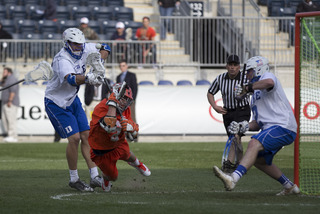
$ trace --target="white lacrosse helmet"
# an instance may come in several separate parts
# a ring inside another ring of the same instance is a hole
[[[269,72],[269,62],[267,58],[260,56],[256,56],[249,59],[246,64],[246,71],[253,69],[254,71],[254,77],[259,77],[266,72]]]
[[[71,56],[76,59],[80,59],[83,53],[84,48],[85,44],[85,37],[82,31],[77,28],[68,28],[63,32],[63,36],[62,34],[64,48],[68,51]],[[78,44],[82,44],[82,46],[80,50],[73,50],[73,48],[71,47],[69,42],[77,43]]]

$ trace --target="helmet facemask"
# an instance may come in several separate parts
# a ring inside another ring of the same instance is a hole
[[[119,101],[119,108],[121,112],[123,112],[132,104],[133,100],[133,96],[131,88],[127,85],[125,85],[125,91],[123,95],[118,99]],[[117,95],[119,94],[122,87],[122,84],[116,83],[113,87],[113,92]]]
[[[64,47],[71,56],[76,59],[81,59],[85,45],[85,39],[84,35],[82,31],[76,28],[67,28],[63,33],[63,41]]]

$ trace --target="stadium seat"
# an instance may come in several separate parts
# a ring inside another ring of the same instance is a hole
[[[180,80],[177,82],[177,86],[192,86],[193,85],[191,81],[187,80]]]
[[[146,80],[145,81],[141,81],[140,80],[139,85],[153,85],[155,84],[151,81]]]
[[[33,60],[34,59],[38,59],[43,57],[45,48],[44,47],[44,43],[33,42],[29,42],[27,43],[26,43],[24,52],[25,54],[25,60],[27,60],[29,58]],[[43,38],[42,34],[30,33],[23,33],[23,38],[29,40],[39,40],[43,39]]]
[[[28,4],[25,6],[27,14],[27,18],[30,19],[37,20],[42,19],[42,15],[37,13],[37,10],[41,10],[43,11],[45,10],[45,6],[43,6],[32,4]]]
[[[37,29],[37,22],[35,20],[19,19],[21,20],[17,20],[16,24],[18,31],[16,32],[21,33],[36,33]]]
[[[58,20],[67,20],[71,19],[71,12],[70,12],[68,7],[64,6],[57,6],[56,11],[56,16]]]
[[[46,40],[59,40],[56,42],[52,42],[54,41],[44,43],[45,55],[46,57],[50,57],[51,58],[57,53],[61,50],[62,46],[61,39],[62,41],[62,34],[60,33],[50,33],[46,32],[44,33],[43,34],[43,39]]]
[[[23,3],[21,4],[25,6],[28,5],[43,5],[43,2],[45,1],[41,0],[24,0],[19,2]]]
[[[7,11],[5,6],[1,5],[0,6],[0,20],[6,19],[7,17]]]
[[[158,85],[171,85],[172,87],[173,83],[173,82],[169,80],[159,80],[158,83]]]
[[[125,27],[127,28],[131,28],[132,30],[132,36],[134,39],[137,29],[141,27],[142,27],[142,22],[128,21],[124,21]]]
[[[104,4],[104,0],[90,0],[90,4],[88,5],[93,6],[99,6],[97,7],[106,6]]]
[[[90,9],[86,6],[73,6],[69,8],[71,9],[70,10],[72,15],[72,19],[77,20],[83,18],[81,17],[86,17],[90,20],[92,19],[91,14],[91,13]]]
[[[196,83],[196,85],[211,85],[211,83],[207,80],[197,80]]]
[[[126,7],[120,7],[116,6],[115,8],[114,6],[114,16],[115,20],[122,21],[133,21],[134,19],[134,13],[132,8]]]
[[[16,22],[15,24],[14,20],[8,19],[5,19],[1,20],[1,21],[3,29],[10,33],[17,33]]]
[[[268,3],[268,16],[279,16],[280,14],[280,9],[285,7],[285,0],[269,0]]]
[[[26,7],[21,5],[8,5],[7,10],[8,14],[8,18],[11,19],[25,19],[27,18],[27,14]]]
[[[38,22],[38,33],[56,33],[60,32],[60,30],[57,22],[56,22],[49,20],[41,20],[39,21]]]
[[[67,6],[85,6],[87,1],[81,0],[65,0],[65,3],[63,3]]]
[[[113,20],[114,18],[113,12],[113,8],[111,7],[93,7],[92,10],[93,19],[96,20],[102,21],[107,20]]]
[[[100,33],[106,33],[104,34],[111,33],[115,32],[116,28],[116,25],[117,21],[113,20],[104,20],[106,21],[101,21],[101,26],[102,32]]]
[[[258,5],[267,6],[268,0],[258,0],[257,3]]]
[[[124,6],[124,0],[104,0],[107,7],[108,6],[110,7],[115,6]]]
[[[79,26],[79,22],[76,20],[62,20],[58,23],[60,24],[60,29],[61,33],[64,32],[65,29],[73,27],[74,28],[78,28]]]
[[[101,22],[100,22],[96,20],[90,20],[88,26],[89,24],[90,29],[91,28],[98,34],[102,33],[101,28]],[[80,24],[80,21],[79,22]]]

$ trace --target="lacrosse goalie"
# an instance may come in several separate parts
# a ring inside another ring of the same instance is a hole
[[[93,112],[90,127],[89,142],[91,149],[91,158],[102,171],[103,179],[102,187],[103,191],[108,192],[111,190],[112,182],[116,180],[118,176],[118,171],[116,165],[117,161],[120,160],[126,161],[129,165],[135,168],[144,176],[150,176],[151,173],[147,166],[144,164],[131,152],[126,137],[131,141],[138,137],[139,125],[132,120],[131,115],[130,105],[133,101],[132,89],[124,82],[123,84],[117,83],[112,88],[112,92],[107,99],[102,100],[96,107]]]
[[[233,173],[229,175],[223,172],[216,166],[212,167],[216,176],[223,181],[226,190],[230,191],[234,189],[237,183],[241,178],[253,165],[263,172],[279,182],[285,189],[276,195],[283,195],[296,194],[300,193],[298,186],[288,179],[275,164],[272,163],[273,158],[280,149],[284,146],[290,145],[296,139],[297,124],[289,102],[279,81],[274,74],[269,72],[269,63],[266,58],[259,56],[251,57],[247,62],[247,77],[250,82],[244,86],[238,85],[236,96],[241,96],[248,93],[252,93],[251,102],[251,107],[253,115],[253,119],[250,123],[246,122],[241,124],[237,122],[233,121],[228,128],[230,132],[234,134],[239,133],[244,133],[249,130],[252,131],[261,131],[257,134],[252,136],[245,153],[239,165]]]
[[[93,191],[94,188],[102,185],[102,180],[98,172],[98,168],[90,158],[90,147],[88,143],[89,129],[90,129],[86,115],[82,107],[82,104],[78,96],[80,85],[87,83],[94,85],[99,85],[103,83],[105,71],[103,66],[101,66],[101,56],[99,52],[101,48],[97,49],[96,44],[90,43],[86,43],[84,35],[78,28],[68,28],[63,33],[63,47],[55,56],[52,63],[53,76],[48,82],[45,93],[45,100],[44,100],[46,112],[54,128],[62,138],[67,138],[68,142],[66,150],[66,154],[69,170],[70,177],[69,186],[81,191]],[[86,184],[84,181],[80,180],[77,169],[78,155],[78,147],[81,141],[82,154],[89,169],[90,175],[90,185]],[[91,62],[92,70],[86,74],[86,64],[89,59]],[[110,53],[109,45],[102,48],[104,48]]]

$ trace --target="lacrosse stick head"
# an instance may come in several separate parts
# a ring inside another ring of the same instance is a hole
[[[33,82],[39,80],[49,80],[51,79],[53,75],[53,71],[51,66],[48,62],[44,61],[41,61],[32,71],[28,72],[25,76],[25,82]]]
[[[86,64],[91,66],[92,67],[92,71],[93,73],[98,75],[104,77],[105,71],[105,69],[102,63],[101,58],[101,54],[98,52],[93,52],[89,53],[86,60]]]
[[[123,112],[132,104],[133,100],[133,94],[131,89],[124,81],[121,85],[121,83],[117,83],[113,85],[112,91],[115,93],[117,100],[119,100],[119,108],[121,112]]]
[[[128,42],[128,40],[131,40],[132,36],[132,28],[128,28],[125,30],[126,34],[125,38]]]

